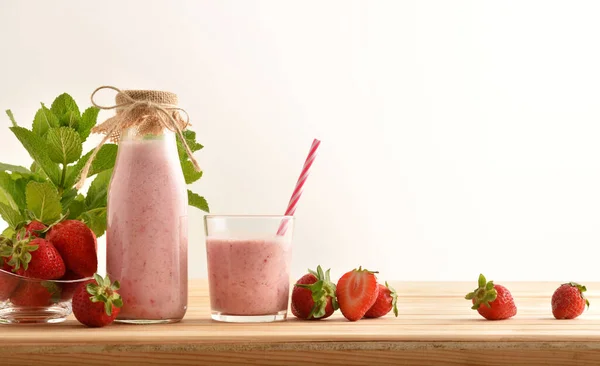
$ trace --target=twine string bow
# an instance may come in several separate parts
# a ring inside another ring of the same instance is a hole
[[[158,121],[163,128],[173,132],[176,132],[186,152],[196,171],[201,171],[200,167],[184,137],[183,131],[189,124],[189,115],[185,110],[176,106],[176,105],[146,100],[136,100],[126,93],[113,86],[100,86],[91,95],[91,103],[96,107],[103,110],[121,109],[117,115],[106,121],[102,125],[105,135],[101,141],[92,153],[81,172],[79,181],[76,185],[76,189],[81,189],[89,173],[92,163],[103,145],[110,139],[115,139],[115,136],[120,136],[120,132],[125,129],[136,125],[135,120],[132,124],[129,120],[132,116],[133,112],[142,108],[154,112],[152,116]],[[96,103],[94,99],[95,94],[102,89],[110,89],[115,91],[126,100],[124,103],[107,106],[103,106]],[[186,115],[185,125],[181,126],[181,123],[173,117],[174,112],[181,112]],[[149,116],[145,115],[139,118],[139,123],[145,122]],[[97,132],[100,125],[94,128],[91,132]]]

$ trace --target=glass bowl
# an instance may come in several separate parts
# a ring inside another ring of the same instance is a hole
[[[0,269],[0,324],[29,323],[59,323],[65,321],[72,311],[71,302],[76,286],[92,278],[72,280],[42,280],[23,277]]]

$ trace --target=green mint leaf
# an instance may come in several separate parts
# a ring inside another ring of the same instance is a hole
[[[91,130],[96,124],[98,115],[100,110],[96,107],[91,107],[86,109],[82,115],[81,120],[78,127],[78,132],[80,136],[82,141],[85,141],[90,134]]]
[[[0,163],[0,171],[9,171],[23,174],[27,175],[33,173],[28,169],[24,167],[8,164],[2,163]]]
[[[104,233],[106,229],[106,215],[107,217],[106,207],[103,207],[90,210],[85,212],[80,215],[81,218],[86,224],[94,233],[97,237],[101,237]]]
[[[117,145],[113,144],[104,144],[101,149],[92,163],[88,176],[92,176],[104,171],[114,168],[116,160],[118,150]]]
[[[11,130],[19,140],[39,167],[54,184],[58,185],[60,181],[60,170],[57,164],[50,159],[47,152],[48,148],[45,140],[33,133],[33,132],[21,127],[10,127]]]
[[[59,120],[60,126],[68,127],[74,129],[74,130],[78,130],[81,119],[81,118],[76,112],[72,111],[67,111]]]
[[[61,205],[63,209],[63,214],[67,212],[69,206],[73,200],[77,197],[78,193],[76,189],[75,188],[71,188],[64,191],[60,199]]]
[[[6,238],[10,238],[14,236],[15,232],[15,231],[12,227],[8,226],[10,227],[5,228],[1,234],[0,235]]]
[[[42,169],[37,163],[33,162],[30,168],[34,175],[40,178],[41,178],[41,182],[46,181],[49,179],[45,172]],[[56,165],[56,169],[60,169],[57,163],[52,162],[50,163]]]
[[[34,180],[40,179],[32,174],[22,176],[18,173],[13,173],[9,175],[12,181],[8,181],[4,175],[9,173],[0,172],[0,190],[5,186],[6,192],[10,196],[16,205],[12,207],[20,211],[26,209],[26,186],[28,182]]]
[[[68,112],[75,112],[78,117],[80,116],[80,112],[78,107],[76,103],[72,97],[68,93],[63,93],[54,100],[51,106],[51,110],[55,115],[60,117],[64,116]]]
[[[25,220],[19,211],[15,210],[8,205],[4,204],[5,203],[0,203],[0,215],[4,221],[8,224],[10,228],[14,229]]]
[[[38,110],[34,118],[32,129],[35,134],[39,136],[43,137],[50,128],[59,127],[59,120],[57,116],[52,113],[42,102],[42,107]]]
[[[85,210],[85,200],[84,196],[80,194],[68,204],[64,210],[64,212],[69,211],[69,215],[68,218],[71,219],[76,219],[80,218],[80,217]]]
[[[205,198],[189,190],[188,191],[188,203],[189,205],[200,209],[208,213],[210,212],[208,204]]]
[[[58,193],[53,185],[49,182],[41,183],[32,181],[27,184],[26,189],[26,193],[27,209],[31,211],[36,218],[40,221],[47,224],[51,223],[61,217],[62,210]]]
[[[189,130],[184,130],[183,133],[184,138],[189,147],[192,152],[196,152],[204,147],[200,143],[196,142],[196,132]],[[187,159],[187,154],[183,145],[179,138],[177,138],[178,153],[181,161]]]
[[[186,183],[186,184],[190,184],[198,180],[202,177],[202,172],[196,171],[192,163],[189,158],[185,149],[180,139],[177,139],[177,145],[180,162]],[[184,139],[192,152],[198,151],[204,147],[200,144],[195,141],[196,135],[194,131],[187,130],[183,132]]]
[[[190,184],[198,180],[202,177],[203,173],[202,171],[196,171],[191,161],[187,160],[183,160],[185,161],[181,161],[181,165],[186,184]]]
[[[88,210],[100,207],[107,207],[107,194],[108,188],[112,174],[112,169],[99,173],[91,184],[88,190],[87,195],[85,202]]]
[[[11,121],[13,125],[13,127],[18,127],[18,125],[11,110],[10,109],[5,111]]]
[[[81,156],[82,148],[82,143],[77,131],[69,127],[58,127],[49,129],[46,136],[49,157],[56,163],[70,163],[76,161]]]
[[[88,174],[88,177],[113,168],[116,160],[117,152],[117,145],[113,144],[104,144],[99,151],[92,163],[91,168]],[[67,176],[65,186],[69,187],[73,186],[79,177],[81,171],[87,162],[93,152],[91,150],[81,158],[75,165],[68,167]]]
[[[11,177],[11,175],[5,172],[0,172],[0,202],[8,206],[14,210],[20,211],[19,203],[15,202],[22,197],[19,194],[17,186],[17,182]]]
[[[11,172],[11,177],[15,180],[23,179],[25,181],[25,185],[27,184],[26,183],[33,180],[34,181],[42,182],[48,179],[44,178],[39,174],[31,172],[29,173],[23,173],[13,172],[12,174]]]

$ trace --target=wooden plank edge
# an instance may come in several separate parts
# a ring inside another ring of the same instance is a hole
[[[412,341],[414,342],[302,342],[280,343],[228,343],[206,344],[155,344],[97,345],[93,344],[79,345],[39,345],[0,347],[0,353],[5,354],[41,354],[64,353],[111,353],[132,352],[155,353],[222,352],[244,352],[255,351],[264,352],[275,351],[279,352],[284,351],[416,351],[439,350],[574,350],[600,350],[600,342],[543,342],[537,341],[517,342],[424,342]]]

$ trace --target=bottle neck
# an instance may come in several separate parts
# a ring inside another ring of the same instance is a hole
[[[121,132],[120,141],[163,141],[167,142],[172,141],[174,142],[176,137],[174,132],[164,129],[158,133],[146,134],[140,134],[137,128],[132,127],[127,129],[126,129]]]
[[[167,161],[179,166],[178,150],[176,142],[176,137],[175,133],[168,130],[164,130],[158,134],[151,134],[141,135],[133,128],[124,130],[119,141],[119,150],[118,159],[128,159],[132,158],[139,159],[141,155],[150,158],[160,160]]]

